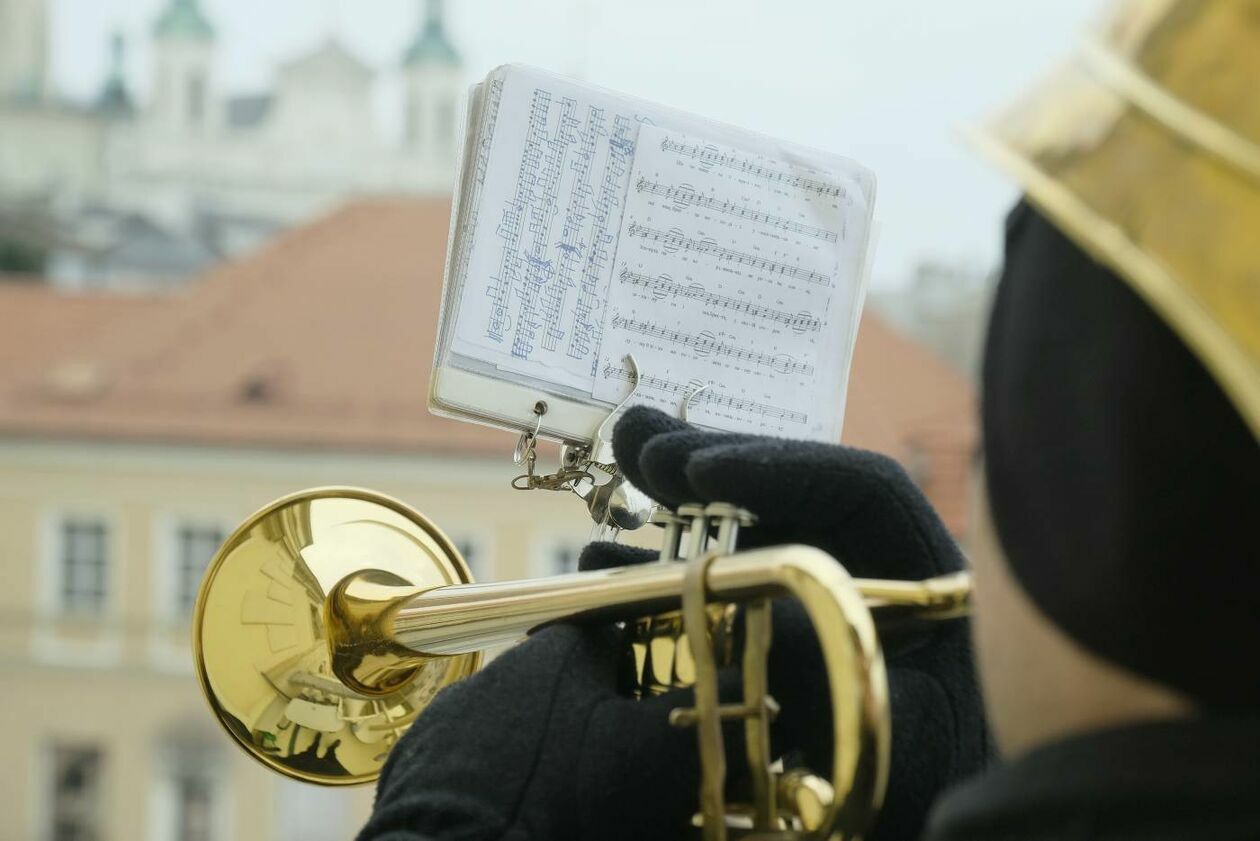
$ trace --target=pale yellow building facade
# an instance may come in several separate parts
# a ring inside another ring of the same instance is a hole
[[[431,516],[468,555],[479,579],[549,574],[571,567],[590,530],[580,501],[568,494],[511,491],[510,435],[505,434],[504,458],[490,459],[26,439],[0,439],[0,554],[5,584],[0,590],[0,671],[5,689],[0,710],[8,735],[0,776],[0,840],[199,841],[212,839],[316,841],[351,838],[370,808],[371,788],[332,790],[285,781],[245,756],[218,729],[195,682],[189,642],[189,586],[215,542],[253,510],[283,494],[310,486],[348,484],[373,488],[404,500]]]

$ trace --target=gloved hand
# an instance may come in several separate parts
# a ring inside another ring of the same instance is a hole
[[[921,579],[962,570],[964,562],[958,548],[924,496],[895,461],[879,454],[840,446],[702,431],[653,409],[638,407],[628,410],[614,429],[614,452],[618,464],[632,483],[665,505],[726,501],[746,508],[759,517],[756,525],[741,532],[739,548],[789,543],[813,545],[835,556],[854,577]],[[891,694],[892,752],[889,786],[873,838],[882,841],[919,838],[930,804],[945,787],[981,769],[988,755],[988,736],[975,677],[966,622],[949,620],[883,637]],[[783,711],[771,729],[778,753],[799,752],[810,769],[826,773],[831,767],[830,707],[817,640],[801,608],[793,601],[776,602],[768,682]],[[585,568],[601,568],[642,561],[642,553],[612,544],[593,544],[583,556]]]
[[[614,626],[557,625],[540,631],[469,678],[442,691],[391,752],[379,780],[374,811],[358,841],[500,841],[563,841],[567,839],[664,839],[680,837],[696,807],[699,763],[694,730],[669,726],[668,710],[694,704],[691,690],[681,690],[638,702],[617,693],[624,646],[621,632]],[[722,676],[719,691],[723,701],[733,701],[739,694],[738,674],[732,670]],[[742,755],[742,735],[732,727],[727,753]]]

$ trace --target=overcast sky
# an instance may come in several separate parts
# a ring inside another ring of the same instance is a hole
[[[940,259],[989,267],[998,259],[1001,217],[1015,196],[1012,188],[957,139],[958,124],[977,119],[1018,92],[1068,54],[1083,27],[1097,16],[1099,0],[580,0],[446,0],[451,37],[463,55],[470,83],[498,64],[519,61],[586,78],[595,83],[854,158],[874,170],[878,179],[877,215],[882,225],[873,276],[880,285],[901,282],[920,259]],[[332,33],[381,72],[376,99],[383,130],[396,132],[399,114],[396,69],[401,50],[416,28],[422,0],[199,0],[219,33],[218,85],[229,93],[264,90],[275,65],[316,45]],[[129,37],[128,76],[141,95],[148,87],[148,44],[152,21],[167,0],[53,0],[54,77],[63,94],[89,98],[98,89],[107,61],[107,35],[116,28]]]

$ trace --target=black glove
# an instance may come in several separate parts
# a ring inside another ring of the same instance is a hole
[[[558,625],[540,631],[469,678],[443,691],[391,751],[379,780],[374,811],[358,841],[438,841],[606,839],[664,839],[681,837],[697,805],[699,761],[694,730],[671,727],[667,720],[670,709],[695,705],[691,690],[681,690],[638,702],[619,693],[625,646],[622,632],[613,626]],[[731,669],[720,678],[719,694],[724,702],[734,702],[740,693],[739,675]],[[727,753],[742,755],[742,734],[732,727]]]
[[[740,548],[788,543],[806,543],[832,554],[856,577],[922,579],[964,569],[959,549],[925,498],[896,462],[879,454],[840,446],[702,431],[655,410],[639,407],[628,410],[613,432],[616,461],[632,483],[664,504],[723,501],[747,508],[759,517],[756,525],[741,532]],[[883,638],[891,693],[892,759],[888,791],[873,838],[883,841],[918,838],[933,800],[944,788],[982,768],[988,755],[988,737],[974,671],[966,622],[929,623]],[[826,773],[831,767],[830,707],[820,652],[811,626],[797,602],[776,602],[768,682],[783,711],[771,729],[778,754],[798,752],[811,770]],[[642,560],[642,554],[611,544],[595,544],[583,555],[586,568],[617,566]]]

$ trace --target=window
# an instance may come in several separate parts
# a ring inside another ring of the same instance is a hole
[[[155,759],[159,775],[150,791],[150,814],[151,830],[148,837],[154,841],[205,841],[225,837],[227,819],[223,770],[224,764],[218,748],[192,741],[171,744],[188,734],[163,733],[162,748]]]
[[[203,123],[206,107],[206,81],[204,75],[193,72],[187,78],[187,100],[189,125],[199,126]]]
[[[475,582],[489,581],[492,576],[492,560],[485,541],[472,535],[453,536],[452,541],[456,548],[467,563]]]
[[[581,551],[581,547],[570,544],[558,544],[551,548],[550,561],[551,567],[549,575],[558,575],[576,572]]]
[[[174,595],[178,619],[183,620],[192,615],[200,585],[208,564],[226,538],[224,531],[219,526],[190,524],[185,523],[177,527],[175,536],[174,571]]]
[[[173,810],[172,833],[170,837],[179,841],[209,841],[213,836],[214,800],[214,781],[205,770],[183,766],[172,775]]]
[[[51,752],[50,805],[48,835],[49,841],[95,841],[101,837],[102,777],[102,751],[94,746],[77,746],[55,745]]]
[[[530,555],[530,575],[537,577],[545,577],[577,572],[579,560],[585,541],[568,534],[554,534],[541,538],[533,543]]]
[[[269,837],[277,841],[343,841],[354,836],[353,793],[344,788],[332,789],[314,786],[286,779],[276,780],[274,789],[276,800],[274,812],[276,823]]]
[[[99,617],[104,613],[107,596],[108,558],[108,531],[105,523],[99,519],[73,518],[61,522],[60,550],[57,591],[57,603],[63,613],[82,616]]]

